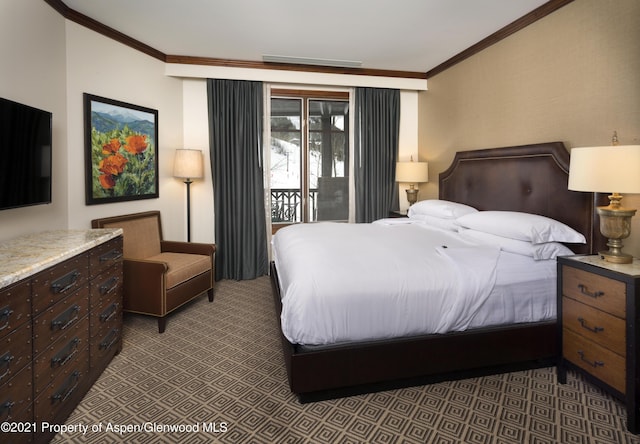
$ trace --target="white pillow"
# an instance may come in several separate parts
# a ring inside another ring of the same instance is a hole
[[[461,228],[459,231],[460,236],[467,240],[500,247],[503,251],[531,257],[535,260],[543,260],[556,259],[557,256],[567,256],[574,255],[573,251],[561,243],[555,242],[550,242],[539,244],[533,244],[527,241],[516,240],[499,236],[484,232]]]
[[[410,218],[416,215],[426,215],[448,219],[455,219],[464,215],[477,212],[478,210],[470,206],[459,203],[442,200],[432,199],[434,200],[425,200],[417,202],[409,207],[408,214]]]
[[[424,225],[438,228],[450,231],[457,231],[460,226],[457,222],[456,219],[444,218],[421,214],[417,214],[410,217],[410,221],[411,220]]]
[[[551,242],[586,243],[585,237],[570,227],[556,220],[543,216],[520,212],[500,211],[483,211],[458,217],[457,222],[463,227],[512,239],[526,241],[536,244]]]

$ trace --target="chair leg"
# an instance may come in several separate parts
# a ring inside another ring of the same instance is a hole
[[[159,317],[158,320],[158,330],[160,334],[163,333],[164,333],[166,326],[166,316],[162,317]]]
[[[213,302],[214,298],[214,291],[213,287],[207,291],[209,302]]]

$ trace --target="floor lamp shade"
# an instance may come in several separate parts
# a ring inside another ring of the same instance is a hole
[[[192,182],[192,179],[198,179],[203,177],[203,172],[204,168],[203,163],[203,156],[202,151],[189,149],[178,149],[175,154],[174,165],[174,169],[173,173],[174,177],[184,179],[187,189],[187,241],[191,242],[190,235],[190,186]]]
[[[203,158],[202,151],[189,149],[177,149],[175,155],[173,175],[177,178],[190,179],[203,178]]]
[[[631,218],[636,214],[636,209],[624,208],[621,203],[622,197],[621,193],[640,193],[640,145],[614,146],[575,148],[571,150],[570,170],[568,188],[571,190],[604,193],[611,193],[609,206],[596,208],[600,218],[600,231],[608,240],[609,251],[599,253],[607,261],[617,263],[629,263],[633,260],[632,256],[622,252],[622,240],[630,235],[631,229]]]

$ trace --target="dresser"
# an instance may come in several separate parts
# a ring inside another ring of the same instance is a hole
[[[636,258],[632,264],[619,264],[607,263],[597,255],[558,257],[558,309],[559,341],[562,348],[562,356],[558,364],[558,382],[566,383],[566,369],[572,369],[584,375],[587,380],[619,398],[626,404],[628,429],[633,433],[640,433],[640,370],[638,366],[638,353],[640,346],[639,310],[640,298],[640,262]]]
[[[21,237],[0,243],[0,423],[6,423],[0,433],[0,441],[5,441],[2,435],[9,436],[8,442],[48,442],[56,433],[48,424],[63,424],[66,419],[122,346],[122,229],[100,229],[96,230],[69,230],[49,231]]]

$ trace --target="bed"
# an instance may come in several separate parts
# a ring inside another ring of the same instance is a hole
[[[318,273],[311,284],[295,277],[305,266],[296,271],[287,264],[303,263],[292,253],[299,242],[297,237],[284,237],[277,246],[271,267],[274,301],[280,322],[283,350],[290,388],[304,402],[446,380],[553,365],[559,353],[555,315],[555,259],[530,262],[531,272],[523,273],[518,257],[503,246],[496,248],[487,243],[485,248],[442,227],[433,228],[417,222],[411,221],[381,221],[371,224],[321,224],[292,226],[290,232],[299,231],[305,236],[316,236],[314,256],[342,250],[340,245],[361,249],[364,243],[356,241],[360,235],[373,239],[364,256],[378,258],[371,263],[337,267],[347,280],[321,278]],[[595,218],[593,194],[572,192],[567,189],[569,153],[561,142],[457,152],[451,166],[439,176],[439,200],[469,206],[484,216],[494,211],[526,213],[548,217],[582,237],[561,246],[560,254],[591,253],[602,245]],[[331,322],[305,336],[304,326],[315,323],[314,314],[325,313],[321,303],[303,313],[291,308],[293,286],[302,294],[317,290],[323,296],[346,304],[354,300],[377,312],[368,314],[381,322],[359,322],[357,306],[330,308],[335,315]],[[534,295],[527,300],[528,314],[520,317],[496,316],[496,308],[505,304],[504,293],[495,290],[503,284],[518,289],[522,297]],[[422,327],[416,313],[422,314],[426,303],[442,307],[448,299],[460,307],[449,317],[438,313],[429,328]],[[433,295],[445,295],[426,301],[415,296],[415,287],[430,285],[421,270],[427,269],[439,276],[449,273],[450,279],[438,279],[444,286],[433,289]],[[390,300],[376,299],[374,303],[363,298],[369,291],[358,292],[372,280],[374,285],[394,295]],[[413,238],[414,252],[403,251],[404,258],[394,257],[392,247]],[[388,319],[395,307],[407,307],[397,301],[412,298],[415,305],[396,316],[395,324]],[[480,296],[482,309],[467,310],[474,299],[463,299],[471,287]],[[522,276],[526,274],[538,276],[535,286],[527,287],[523,279],[506,282],[505,276]],[[411,275],[396,286],[388,277],[392,269],[394,275]],[[420,258],[419,251],[433,249],[438,260]],[[548,299],[537,307],[539,283]],[[366,266],[365,280],[356,270]],[[475,273],[466,272],[465,268],[471,261]],[[505,271],[501,271],[501,261],[512,266]],[[453,286],[445,283],[452,280],[464,282]],[[362,323],[364,329],[351,328]]]

